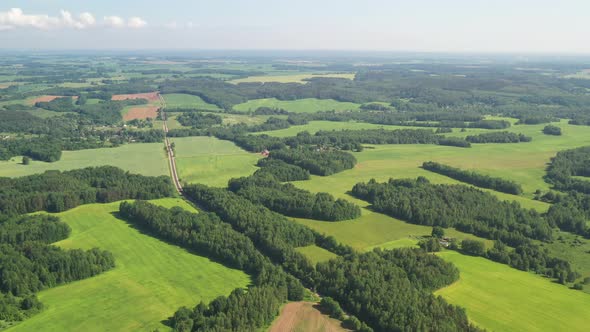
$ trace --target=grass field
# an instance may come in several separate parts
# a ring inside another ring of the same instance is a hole
[[[313,264],[314,265],[320,262],[326,261],[331,259],[337,257],[337,255],[331,252],[319,247],[315,245],[309,245],[311,246],[302,247],[295,249],[299,252],[303,254],[310,259]]]
[[[233,270],[142,233],[114,215],[120,203],[96,204],[82,206],[60,214],[61,219],[72,227],[72,235],[67,239],[56,244],[64,248],[77,248],[88,249],[96,247],[112,252],[116,261],[116,268],[98,276],[40,292],[39,297],[46,307],[43,311],[13,328],[9,331],[140,331],[169,330],[161,321],[170,317],[179,306],[193,306],[202,300],[209,301],[218,296],[229,294],[235,287],[245,287],[249,282],[249,277],[241,271]],[[191,209],[184,203],[168,199],[156,201],[167,207],[178,205]]]
[[[456,252],[446,251],[439,255],[456,265],[461,272],[461,279],[456,283],[436,292],[451,303],[466,307],[469,318],[476,324],[492,331],[584,331],[588,329],[588,317],[590,317],[590,295],[572,290],[541,277],[481,258],[462,255]]]
[[[508,131],[525,134],[534,138],[531,143],[507,144],[474,144],[472,148],[468,149],[428,145],[379,145],[356,154],[359,164],[355,170],[344,172],[328,178],[313,180],[319,182],[336,180],[340,184],[344,178],[367,179],[373,177],[384,180],[390,177],[414,177],[420,175],[428,176],[437,181],[453,183],[450,179],[438,176],[417,168],[425,161],[431,160],[466,169],[473,169],[479,172],[516,181],[522,185],[526,196],[530,198],[536,189],[548,190],[549,186],[543,179],[547,163],[559,151],[586,145],[590,145],[590,132],[587,127],[569,125],[564,121],[558,124],[562,128],[563,136],[551,136],[542,134],[543,125],[512,126]],[[383,126],[351,122],[342,123],[321,121],[265,133],[278,136],[292,136],[301,131],[306,130],[313,133],[319,130],[329,130],[373,128],[398,129],[398,126]],[[544,210],[548,206],[538,202],[516,198],[523,205]],[[470,129],[466,132],[455,131],[451,136],[463,136],[487,132],[481,129]],[[343,190],[350,190],[353,184]]]
[[[41,173],[47,170],[68,170],[94,166],[112,165],[132,172],[150,176],[169,175],[166,156],[161,143],[136,143],[123,145],[115,148],[108,148],[74,151],[64,151],[61,160],[53,163],[49,163],[38,161],[31,161],[31,165],[21,165],[22,157],[17,157],[13,158],[9,161],[0,161],[0,176],[11,177]]]
[[[186,94],[164,94],[163,96],[167,108],[194,108],[204,110],[220,110],[218,106],[211,104],[207,103],[197,96]]]
[[[246,152],[231,142],[219,140],[211,137],[188,137],[186,138],[174,138],[171,140],[175,143],[176,159],[180,179],[182,182],[195,183],[200,183],[212,186],[225,187],[229,179],[242,176],[247,176],[253,173],[257,168],[254,166],[261,155]]]
[[[282,75],[256,76],[231,80],[230,83],[238,83],[257,82],[264,83],[268,82],[289,83],[307,83],[305,80],[318,77],[322,78],[342,78],[351,80],[355,78],[355,73],[338,73],[316,74],[304,74]]]
[[[329,111],[333,110],[337,111],[352,110],[357,110],[361,106],[358,104],[346,102],[341,102],[330,99],[317,99],[313,98],[285,101],[278,100],[274,98],[269,98],[265,99],[260,99],[250,100],[247,102],[233,106],[233,109],[240,112],[252,112],[261,107],[267,107],[284,109],[291,112],[302,113],[309,113],[321,111]]]

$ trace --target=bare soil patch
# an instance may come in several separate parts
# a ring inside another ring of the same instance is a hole
[[[130,109],[129,110],[123,117],[124,121],[128,121],[136,119],[156,118],[159,107],[155,106],[141,106],[139,107],[134,107]]]
[[[340,321],[331,318],[323,314],[314,307],[315,303],[305,302],[292,302],[284,306],[280,315],[270,327],[269,332],[297,332],[301,331],[310,332],[342,332],[351,331],[341,327]]]
[[[115,101],[119,101],[133,99],[145,99],[149,101],[150,102],[159,101],[159,96],[158,92],[152,92],[148,93],[127,94],[117,95],[113,95],[112,100]]]

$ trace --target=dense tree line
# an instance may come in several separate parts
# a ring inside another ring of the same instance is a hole
[[[275,177],[278,181],[282,182],[297,181],[308,180],[310,177],[310,172],[298,166],[290,164],[278,159],[272,159],[264,158],[258,161],[257,166],[261,168],[254,173],[256,175],[264,175],[269,174]]]
[[[191,112],[189,113],[184,113],[176,118],[179,123],[184,126],[196,128],[205,128],[221,124],[223,120],[221,116],[214,114],[204,114],[200,112]]]
[[[30,241],[36,241],[48,244],[56,242],[67,238],[70,234],[71,230],[68,225],[60,221],[57,217],[46,215],[31,215],[8,218],[0,222],[0,243],[5,244],[15,245]]]
[[[152,199],[172,196],[174,192],[170,179],[164,176],[158,177],[150,177],[129,173],[112,166],[104,166],[63,172],[57,171],[50,171],[40,174],[17,178],[0,178],[0,213],[11,215],[28,213],[36,211],[44,211],[57,212],[64,211],[82,204],[111,202],[124,199]]]
[[[185,307],[179,309],[170,320],[171,324],[175,331],[181,332],[228,331],[254,331],[267,326],[272,322],[279,313],[280,307],[284,304],[286,297],[284,293],[279,288],[267,287],[252,287],[246,291],[241,289],[236,289],[227,297],[219,297],[207,304],[201,302],[191,310]]]
[[[414,331],[423,330],[474,331],[479,330],[470,325],[463,309],[450,305],[440,297],[435,297],[431,292],[457,280],[460,272],[452,265],[435,256],[429,255],[420,250],[401,249],[390,251],[375,251],[363,254],[356,254],[350,257],[335,259],[325,263],[319,263],[317,268],[318,274],[317,288],[323,294],[333,298],[348,312],[356,316],[376,331]]]
[[[329,150],[307,147],[296,148],[275,150],[271,151],[268,158],[272,160],[277,159],[300,167],[315,175],[328,176],[348,169],[352,169],[357,163],[356,159],[352,154],[342,151],[327,149]]]
[[[590,218],[590,195],[579,193],[574,191],[566,195],[557,195],[555,198],[546,215],[546,219],[550,222],[552,226],[560,228],[562,230],[570,232],[590,238],[590,228],[587,222]]]
[[[433,172],[447,176],[460,181],[475,185],[479,187],[491,189],[502,192],[515,195],[519,195],[523,192],[521,186],[513,181],[486,175],[471,171],[461,170],[461,169],[438,163],[430,161],[423,163],[422,167],[427,170]]]
[[[375,210],[416,224],[447,227],[454,227],[464,232],[487,238],[500,240],[512,246],[528,243],[531,238],[546,241],[552,239],[552,230],[548,222],[533,210],[523,209],[518,203],[501,201],[491,194],[474,188],[462,185],[438,185],[430,184],[424,177],[416,180],[395,180],[391,179],[385,183],[378,183],[372,180],[367,183],[360,183],[355,185],[352,191],[354,196],[371,202]]]
[[[503,131],[505,132],[497,132],[485,133],[477,135],[470,135],[466,137],[466,140],[471,143],[513,143],[528,142],[532,141],[532,138],[523,134],[519,134]]]
[[[33,159],[48,162],[54,162],[61,159],[62,152],[62,142],[57,139],[39,138],[27,138],[15,139],[9,138],[7,139],[0,140],[0,160],[8,160],[13,157],[21,155],[29,157]]]
[[[110,125],[118,123],[122,121],[121,111],[127,106],[142,105],[147,104],[147,100],[143,99],[132,99],[120,101],[102,101],[96,104],[92,104],[78,105],[74,103],[72,97],[65,97],[55,99],[49,102],[37,102],[34,106],[56,112],[76,112],[97,124],[101,124]]]
[[[586,194],[590,194],[590,181],[575,178],[572,176],[590,176],[590,146],[557,152],[556,156],[552,158],[549,166],[547,172],[545,179],[555,187],[555,189],[565,191],[577,191]]]
[[[197,214],[188,212],[180,208],[167,209],[142,201],[137,201],[133,203],[124,202],[120,204],[119,212],[121,216],[138,227],[159,238],[178,245],[231,267],[245,271],[254,276],[253,285],[261,286],[285,287],[289,300],[300,300],[303,293],[303,287],[297,280],[272,264],[270,260],[259,252],[249,237],[234,230],[229,224],[222,222],[216,214],[203,212]]]
[[[558,136],[562,135],[562,133],[561,128],[553,125],[548,125],[544,127],[543,132],[544,134],[549,135]]]
[[[558,119],[550,115],[548,115],[542,114],[542,110],[537,113],[536,114],[533,110],[530,114],[522,113],[521,113],[515,116],[520,120],[516,123],[518,124],[522,124],[529,125],[541,124],[553,122],[558,120]]]
[[[0,318],[5,321],[19,321],[34,314],[43,308],[35,293],[41,290],[77,280],[88,278],[114,267],[114,257],[108,252],[95,249],[86,251],[80,250],[65,250],[48,244],[67,238],[70,232],[70,228],[55,217],[44,215],[30,215],[3,219],[0,224]]]
[[[442,140],[445,138],[435,134],[432,130],[410,129],[399,129],[395,130],[377,129],[367,129],[365,130],[351,130],[329,131],[318,131],[314,136],[298,135],[297,137],[300,142],[304,142],[308,144],[333,144],[337,146],[354,146],[360,144],[431,144],[452,145],[448,143],[456,141],[454,140]],[[457,140],[463,141],[463,143],[456,146],[467,147],[471,145],[458,137]]]
[[[254,203],[263,205],[276,212],[292,217],[331,221],[340,221],[358,218],[361,212],[359,207],[343,199],[336,199],[331,195],[327,193],[321,193],[313,194],[306,190],[300,189],[289,183],[283,184],[272,175],[257,174],[252,176],[239,178],[230,180],[228,184],[228,188],[239,195],[245,197]]]
[[[185,194],[204,208],[215,213],[225,222],[231,224],[234,229],[248,236],[260,251],[274,262],[283,266],[286,271],[292,274],[308,285],[313,278],[313,267],[306,257],[294,249],[294,248],[315,244],[317,234],[305,226],[294,223],[283,216],[253,203],[245,198],[223,189],[210,188],[203,185],[190,185],[183,188]]]
[[[0,139],[0,160],[6,160],[15,156],[24,155],[41,161],[52,162],[60,159],[62,150],[77,150],[119,146],[124,143],[139,142],[162,142],[164,136],[162,130],[136,130],[124,128],[96,128],[96,124],[91,120],[75,114],[70,114],[43,119],[21,111],[0,111],[0,131],[9,133]]]
[[[363,112],[353,111],[336,112],[332,111],[323,111],[314,113],[296,114],[291,114],[291,117],[304,119],[308,121],[323,121],[344,122],[353,121],[384,125],[423,127],[438,128],[436,127],[451,128],[470,128],[493,129],[505,129],[510,127],[510,122],[503,120],[485,120],[483,116],[479,114],[460,112],[449,112],[445,110],[436,109],[436,110],[425,112],[416,112],[412,110],[400,112],[388,111],[367,111]]]

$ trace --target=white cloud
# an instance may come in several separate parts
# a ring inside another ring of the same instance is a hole
[[[104,16],[104,21],[105,25],[116,28],[121,28],[125,26],[125,22],[124,19],[118,16],[106,16],[105,18]]]
[[[118,16],[105,16],[102,22],[99,24],[93,14],[85,11],[76,17],[70,12],[62,9],[59,16],[51,16],[43,14],[25,14],[21,8],[13,8],[7,11],[0,12],[0,31],[7,30],[11,30],[17,28],[29,28],[45,30],[62,28],[81,29],[102,26],[118,28],[141,28],[146,26],[147,22],[139,17],[132,17],[127,20]]]
[[[141,18],[139,17],[131,17],[128,21],[127,26],[131,28],[141,28],[146,26],[147,24],[147,22]]]
[[[91,13],[85,12],[81,14],[80,15],[80,21],[84,24],[89,25],[93,25],[96,23],[96,19],[95,18]]]

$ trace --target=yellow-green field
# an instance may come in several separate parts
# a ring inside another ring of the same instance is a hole
[[[235,79],[228,82],[236,84],[241,83],[257,82],[264,83],[270,82],[287,83],[307,83],[306,80],[312,78],[341,78],[346,79],[353,80],[355,76],[355,73],[338,73],[316,74],[304,74],[282,75],[257,76],[253,76],[245,78]]]
[[[456,265],[462,273],[459,281],[447,287],[436,292],[452,303],[466,308],[469,318],[476,324],[492,331],[587,331],[590,314],[590,296],[584,292],[575,291],[536,275],[511,268],[506,265],[497,263],[478,257],[473,257],[446,250],[440,256]]]
[[[314,265],[320,262],[326,261],[331,259],[337,257],[337,255],[333,253],[315,245],[309,245],[311,246],[302,247],[295,249],[299,252],[303,254],[311,260]]]
[[[257,160],[262,157],[259,154],[249,153],[239,148],[231,142],[219,140],[211,137],[187,137],[185,138],[173,138],[172,140],[175,144],[176,158],[177,166],[181,182],[194,183],[200,183],[212,186],[225,187],[229,179],[242,176],[247,176],[251,174],[257,169],[255,166]]]
[[[236,111],[243,112],[252,112],[261,107],[266,107],[282,109],[292,112],[301,113],[311,113],[321,111],[332,111],[357,110],[360,108],[360,104],[351,103],[349,102],[341,102],[330,99],[318,99],[312,98],[293,100],[283,101],[272,98],[268,98],[266,99],[260,99],[250,100],[244,103],[236,105],[232,108]]]
[[[114,148],[108,148],[74,151],[64,151],[61,160],[53,163],[49,163],[38,161],[33,161],[28,165],[21,165],[22,157],[17,157],[13,158],[9,161],[0,161],[0,176],[9,177],[23,176],[32,174],[41,173],[47,170],[68,170],[94,166],[112,165],[132,172],[150,176],[168,175],[169,173],[166,156],[163,143],[137,143],[124,145]]]
[[[218,106],[208,103],[204,101],[199,97],[194,95],[184,94],[164,94],[162,96],[165,102],[166,108],[191,108],[203,110],[219,110]]]
[[[89,249],[95,247],[112,252],[116,261],[116,267],[112,270],[91,278],[43,291],[38,294],[45,307],[43,311],[11,329],[10,331],[138,331],[170,330],[161,322],[173,314],[179,306],[193,306],[202,300],[207,302],[220,295],[228,295],[234,288],[247,286],[250,281],[249,277],[241,271],[231,269],[142,233],[124,221],[116,218],[119,203],[85,205],[57,215],[72,228],[72,235],[67,239],[56,244],[60,247]],[[155,202],[167,207],[179,205],[193,211],[192,207],[176,199],[163,199]]]

